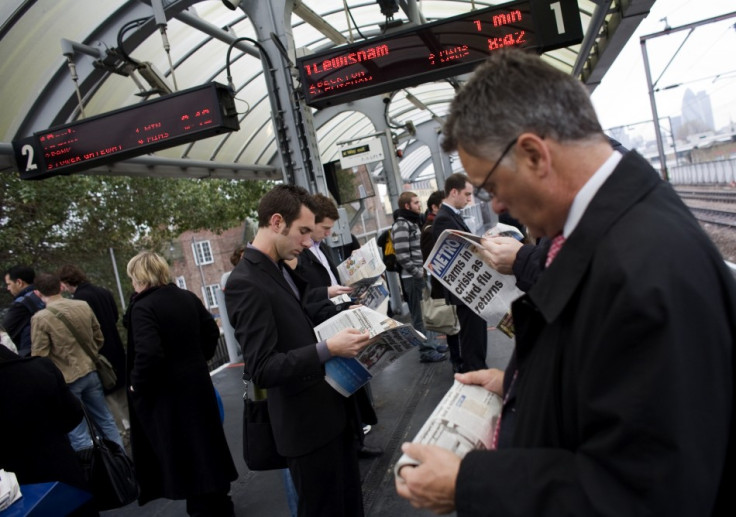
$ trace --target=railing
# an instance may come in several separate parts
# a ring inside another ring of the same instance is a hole
[[[218,343],[214,354],[212,358],[208,362],[208,366],[210,372],[221,366],[229,362],[229,356],[224,335],[222,333],[218,339]]]
[[[725,185],[729,184],[736,183],[736,159],[723,160],[674,166],[669,169],[669,176],[671,184],[721,184]]]

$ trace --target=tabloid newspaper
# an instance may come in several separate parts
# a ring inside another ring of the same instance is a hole
[[[423,266],[446,288],[475,313],[488,321],[495,323],[507,313],[512,302],[523,293],[515,286],[516,280],[514,276],[501,274],[484,262],[480,254],[480,236],[455,230],[445,230],[441,234]]]
[[[426,337],[410,325],[401,323],[365,306],[361,306],[339,313],[314,328],[318,340],[324,340],[347,328],[354,328],[362,331],[367,330],[374,342],[366,347],[354,358],[333,357],[325,363],[326,381],[337,391],[346,397],[354,393],[375,375],[408,350],[426,341]]]
[[[463,384],[456,380],[425,422],[413,440],[416,443],[436,445],[452,452],[462,458],[472,449],[487,449],[491,447],[495,426],[501,411],[502,398],[480,386]],[[420,461],[403,454],[394,466],[394,475],[401,480],[400,469],[407,465],[418,466]]]
[[[385,268],[381,253],[374,238],[357,249],[343,262],[337,266],[338,273],[343,286],[353,287],[354,291],[350,295],[350,300],[373,309],[377,309],[389,294],[381,278]],[[336,304],[342,302],[333,300]]]

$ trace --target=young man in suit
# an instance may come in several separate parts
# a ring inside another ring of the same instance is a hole
[[[313,245],[306,251],[299,254],[296,272],[307,282],[309,295],[317,298],[313,303],[305,305],[305,309],[315,325],[350,307],[355,302],[347,302],[342,304],[324,303],[320,300],[344,294],[349,294],[353,289],[339,284],[339,275],[333,257],[332,249],[325,241],[330,235],[335,222],[339,219],[339,214],[333,200],[320,193],[312,195],[315,206],[315,229],[312,235]],[[378,422],[369,397],[363,389],[356,396],[363,425],[358,434],[359,447],[357,455],[361,458],[369,458],[382,455],[382,449],[365,445],[365,430],[370,430],[370,426]]]
[[[460,323],[459,342],[461,364],[459,368],[460,372],[467,372],[486,368],[487,328],[487,324],[485,320],[476,314],[459,299],[445,289],[445,296],[448,303],[455,305]],[[467,206],[472,199],[472,186],[465,175],[461,173],[454,173],[446,179],[444,187],[445,196],[431,228],[435,242],[444,230],[450,229],[470,232],[459,211]]]
[[[493,451],[471,451],[463,459],[437,447],[405,443],[403,450],[422,464],[415,469],[403,468],[396,489],[416,506],[459,515],[634,515],[732,515],[729,495],[736,468],[734,345],[736,341],[736,283],[718,251],[674,191],[637,152],[617,153],[603,132],[584,84],[534,55],[514,49],[494,50],[454,98],[445,127],[444,151],[456,150],[471,182],[497,213],[507,211],[525,225],[534,239],[545,235],[551,240],[543,269],[527,293],[511,304],[516,333],[515,364],[506,369],[502,385],[484,370],[462,374],[459,379],[505,395],[505,400]]]
[[[363,516],[360,475],[355,441],[358,425],[355,397],[344,398],[324,380],[324,363],[332,356],[353,357],[369,343],[369,335],[356,329],[345,329],[325,341],[317,342],[312,323],[301,304],[307,285],[282,262],[293,259],[310,248],[315,224],[315,206],[310,194],[303,188],[291,185],[278,185],[260,200],[258,211],[259,228],[253,241],[245,250],[243,258],[229,277],[225,291],[228,314],[243,352],[245,375],[259,387],[266,389],[271,422],[278,452],[285,457],[298,492],[298,516]]]

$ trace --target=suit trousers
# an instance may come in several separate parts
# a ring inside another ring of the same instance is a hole
[[[462,372],[468,372],[487,368],[486,363],[487,339],[487,323],[484,319],[477,315],[465,305],[461,304],[456,306],[458,318],[460,323],[459,342],[462,365]]]
[[[298,517],[360,517],[364,516],[360,475],[355,438],[352,426],[348,421],[343,432],[322,447],[306,455],[287,458],[287,462],[298,496]]]

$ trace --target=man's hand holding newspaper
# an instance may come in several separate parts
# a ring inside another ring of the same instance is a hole
[[[356,329],[361,332],[367,332],[372,344],[364,348],[353,358],[333,357],[325,363],[326,381],[337,391],[347,397],[364,385],[376,374],[408,350],[426,340],[426,337],[409,325],[401,323],[365,306],[358,307],[341,312],[317,326],[314,330],[319,341],[338,335],[346,329]]]

